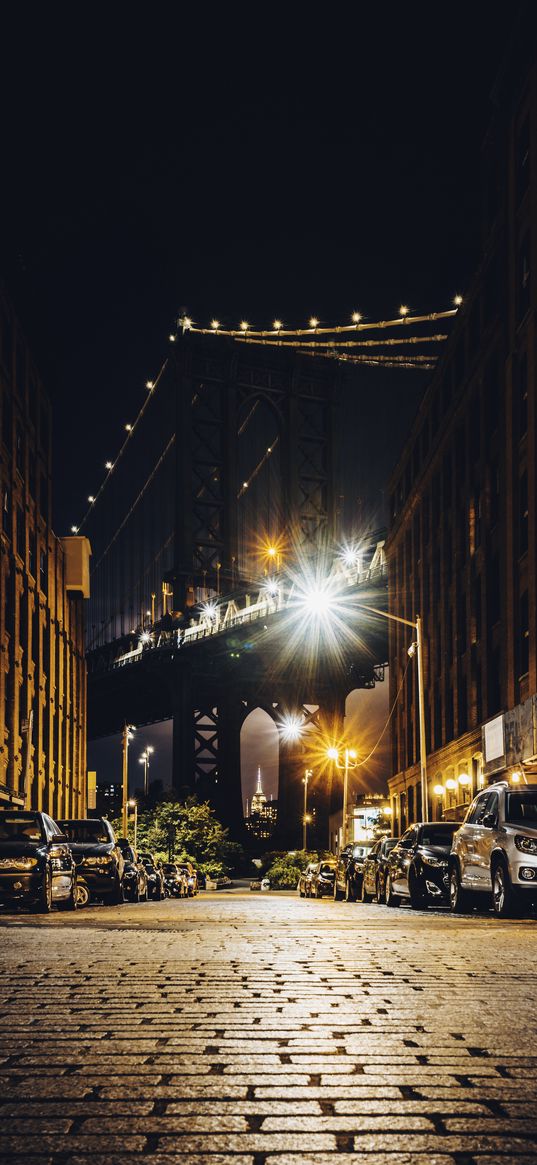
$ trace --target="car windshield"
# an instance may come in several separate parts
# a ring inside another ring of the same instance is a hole
[[[36,815],[8,814],[3,814],[0,818],[0,841],[32,841],[37,842],[41,841],[43,837],[40,820]]]
[[[70,842],[82,844],[101,844],[109,843],[111,839],[103,822],[96,820],[68,820],[59,823],[61,830],[67,837]]]
[[[450,849],[453,835],[460,827],[460,822],[451,822],[440,825],[428,826],[421,828],[419,839],[419,844],[424,846]]]
[[[174,864],[164,863],[163,868],[164,872],[168,874],[174,874],[178,873],[177,868]]]
[[[365,857],[370,853],[372,847],[363,845],[354,845],[352,853],[354,858]]]
[[[386,840],[383,844],[382,848],[382,852],[385,854],[389,853],[394,847],[397,843],[397,839],[392,838]]]
[[[537,828],[537,790],[522,790],[514,792],[509,792],[506,796],[506,820],[511,823],[523,825],[525,824],[532,828]]]
[[[320,869],[320,873],[324,874],[333,872],[335,868],[334,864],[326,862],[321,864]]]

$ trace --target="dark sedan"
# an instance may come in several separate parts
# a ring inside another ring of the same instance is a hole
[[[397,906],[402,898],[408,898],[413,909],[425,909],[429,905],[449,904],[448,860],[454,832],[460,829],[460,822],[438,822],[413,825],[403,835],[389,855],[386,879],[386,905]]]
[[[69,844],[56,823],[45,813],[28,811],[9,810],[0,812],[0,903],[5,904],[28,904],[35,912],[48,913],[54,903],[61,909],[75,910],[77,905],[77,889],[76,868]]]
[[[336,900],[344,897],[346,901],[355,902],[361,895],[364,863],[372,847],[372,843],[365,842],[348,846],[342,851],[338,859],[333,891],[333,895]]]
[[[78,875],[83,882],[91,898],[97,898],[111,904],[117,904],[123,902],[123,880],[124,862],[111,825],[104,817],[93,819],[74,819],[62,820],[59,824],[68,839],[76,863]]]
[[[385,881],[389,854],[397,843],[397,838],[384,837],[375,844],[365,859],[363,871],[362,892],[361,897],[363,902],[369,902],[375,896],[378,903],[382,904],[385,900]]]
[[[125,838],[120,838],[118,843],[124,859],[123,890],[125,899],[133,902],[148,901],[149,895],[149,883],[146,868],[138,853]]]

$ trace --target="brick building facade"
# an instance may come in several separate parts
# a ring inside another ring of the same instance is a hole
[[[0,496],[2,511],[0,538],[0,805],[12,804],[42,809],[55,816],[84,815],[86,800],[86,669],[84,656],[83,605],[88,593],[89,544],[85,538],[57,539],[51,528],[51,410],[8,296],[0,285]]]
[[[388,542],[390,609],[394,615],[423,618],[425,693],[429,811],[432,816],[459,814],[479,786],[513,765],[530,770],[537,753],[537,545],[536,541],[537,363],[537,66],[533,20],[527,8],[492,94],[494,112],[483,150],[484,195],[482,260],[464,300],[442,359],[423,400],[391,484],[391,527]],[[409,629],[390,623],[390,682],[393,701],[408,665],[392,727],[392,776],[389,785],[396,831],[421,818],[416,660],[408,661]],[[487,721],[497,726],[496,745],[488,747]]]

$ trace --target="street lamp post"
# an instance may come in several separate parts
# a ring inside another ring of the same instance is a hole
[[[309,819],[307,809],[307,801],[308,783],[309,779],[313,774],[313,770],[307,768],[303,779],[304,789],[303,825],[303,850],[306,851],[307,847],[307,826]]]
[[[135,729],[133,725],[129,725],[125,723],[122,734],[122,828],[123,836],[127,838],[128,820],[128,752],[129,742],[132,738],[132,734]]]
[[[134,809],[134,850],[137,851],[137,828],[138,808],[136,800],[132,799],[128,801],[128,806]]]
[[[334,761],[336,768],[343,769],[344,773],[343,788],[343,813],[342,836],[342,849],[344,849],[347,843],[348,791],[348,782],[349,770],[357,767],[357,755],[355,749],[344,748],[344,761],[343,766],[339,761],[339,750],[334,747],[327,750],[328,757]]]
[[[416,653],[417,659],[419,731],[420,755],[420,772],[422,811],[422,820],[427,823],[429,819],[428,807],[426,752],[425,713],[423,661],[422,626],[421,616],[417,615],[415,622],[378,609],[365,604],[357,603],[359,608],[384,618],[413,628],[416,634],[416,640],[409,646],[408,653],[411,657]]]
[[[144,797],[147,797],[148,793],[148,773],[149,769],[150,755],[154,752],[154,748],[151,746],[147,746],[145,750],[141,755],[139,759],[139,763],[144,764]]]

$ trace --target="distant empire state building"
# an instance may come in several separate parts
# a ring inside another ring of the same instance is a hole
[[[259,765],[257,772],[257,788],[251,799],[251,805],[246,799],[245,825],[249,833],[257,839],[269,839],[273,833],[277,817],[277,803],[271,798],[269,802],[262,788],[261,769]]]

